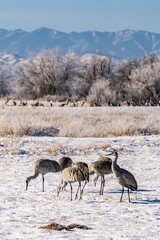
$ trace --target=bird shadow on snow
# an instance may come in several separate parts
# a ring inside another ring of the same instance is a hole
[[[143,200],[132,202],[134,204],[160,204],[160,200],[158,199],[151,200],[147,199],[146,199],[144,200]]]
[[[156,196],[154,200],[152,195],[151,197],[153,198],[151,199],[150,200],[148,196],[148,199],[143,199],[145,200],[142,199],[131,203],[138,204],[160,204],[160,199],[156,199]],[[136,191],[140,193],[143,192],[154,192],[157,190],[152,189],[154,190],[143,189],[139,189]]]
[[[152,189],[153,190],[146,189],[138,189],[137,192],[152,192],[156,190]]]
[[[135,201],[130,201],[134,204],[160,204],[160,199],[158,199],[154,198],[156,199],[144,199],[143,201],[143,199]],[[156,190],[143,189],[139,189],[135,192],[140,192],[138,193],[143,192],[155,192]],[[117,194],[115,193],[119,194],[123,191],[120,190],[116,190],[118,191],[111,191],[106,193]],[[126,192],[127,194],[127,190],[124,190],[124,194]],[[131,192],[132,194],[132,191]]]
[[[136,192],[152,192],[156,190],[153,190],[141,189],[137,189],[139,190],[136,190]],[[107,193],[121,193],[122,191],[123,190],[119,190],[115,191],[110,191]],[[125,192],[127,192],[126,188],[124,191]],[[132,192],[131,189],[130,192]]]

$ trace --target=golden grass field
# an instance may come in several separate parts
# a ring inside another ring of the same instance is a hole
[[[30,105],[24,106],[8,106],[1,102],[0,107],[0,137],[9,136],[42,136],[47,135],[47,136],[70,137],[97,137],[104,138],[102,137],[125,136],[152,135],[160,133],[160,107],[34,107]]]

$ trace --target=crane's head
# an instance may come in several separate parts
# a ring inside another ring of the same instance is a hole
[[[112,151],[105,156],[115,155],[118,155],[118,151],[115,149],[111,148],[110,151]]]

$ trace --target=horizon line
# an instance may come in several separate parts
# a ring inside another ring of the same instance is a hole
[[[140,31],[153,33],[156,34],[160,34],[160,33],[151,31],[150,30],[146,30],[138,29],[140,30],[125,28],[120,30],[114,31],[109,31],[105,30],[107,31],[94,30],[90,30],[76,31],[74,30],[70,32],[58,30],[53,28],[47,27],[40,27],[38,28],[37,28],[33,30],[27,30],[20,28],[10,29],[4,28],[0,28],[0,30],[11,31],[9,32],[17,31],[32,32],[43,29],[46,29],[58,32],[67,33],[65,34],[75,33],[73,32],[77,33],[88,32],[93,32],[108,33],[116,33],[126,31],[140,32]]]

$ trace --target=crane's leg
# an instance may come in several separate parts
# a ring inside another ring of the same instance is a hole
[[[42,190],[44,193],[44,175],[42,173]]]
[[[101,184],[100,191],[100,195],[103,195],[104,188],[105,184],[105,180],[104,175],[101,175]]]
[[[63,191],[67,192],[66,188],[67,184],[66,183],[65,187],[62,188]]]
[[[71,202],[72,200],[72,185],[70,181],[71,194]]]
[[[60,192],[62,188],[63,181],[61,179],[61,183],[58,185],[57,190],[57,197],[58,197]]]
[[[105,183],[105,178],[103,174],[102,176],[102,195],[103,195]]]
[[[81,191],[81,195],[82,195],[85,187],[87,183],[87,181],[85,181],[84,185]]]
[[[61,180],[61,190],[64,191],[62,190],[67,191],[66,188],[66,187],[68,183],[63,181],[62,177]]]
[[[98,173],[94,179],[93,178],[94,184],[95,187],[96,185],[96,183],[99,177]]]
[[[128,189],[128,199],[130,203],[130,198],[129,187]]]
[[[68,183],[66,182],[62,179],[61,178],[61,183],[58,185],[57,190],[57,197],[58,197],[61,190],[63,190]]]
[[[101,182],[100,191],[100,195],[102,195],[102,180],[103,182],[102,178],[103,178],[101,174]]]
[[[61,188],[62,183],[62,179],[61,182],[58,186],[57,189],[57,198],[59,195],[60,191],[62,187]]]
[[[122,199],[124,191],[124,187],[122,187],[122,192],[120,200],[121,203],[122,201]]]
[[[28,188],[28,181],[26,181],[26,192]]]
[[[61,187],[59,185],[57,188],[57,196],[58,198],[59,194]]]
[[[81,197],[83,190],[81,190],[81,182],[79,183],[80,193],[80,199],[82,199],[82,195]],[[84,188],[83,187],[83,189],[84,189]]]
[[[81,198],[81,183],[80,181],[78,187],[75,197],[75,201],[76,200],[78,196],[78,192],[80,189],[80,200]]]

